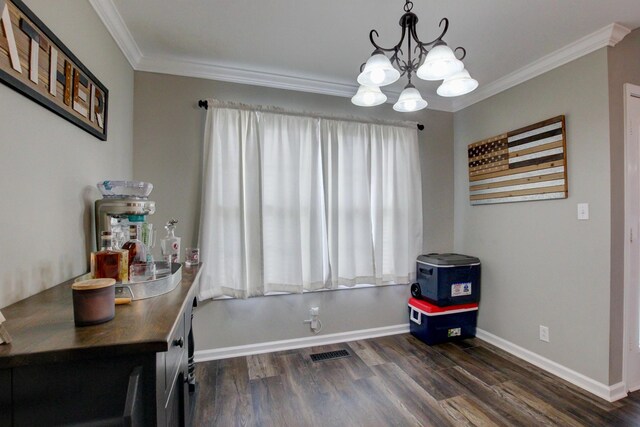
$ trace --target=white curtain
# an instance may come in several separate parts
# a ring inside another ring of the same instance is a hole
[[[416,130],[403,126],[393,126],[307,116],[210,102],[205,128],[203,189],[199,244],[203,262],[200,293],[202,299],[224,296],[243,298],[277,292],[299,292],[365,284],[408,283],[415,278],[415,258],[422,248],[422,206],[421,177]]]
[[[268,113],[258,113],[262,160],[260,171],[262,182],[262,223],[264,287],[264,292],[299,292],[323,288],[328,276],[328,258],[326,254],[326,244],[324,194],[322,178],[320,141],[317,129],[317,119]]]
[[[407,128],[329,120],[323,120],[321,124],[324,153],[327,201],[328,237],[332,288],[341,285],[407,283],[415,278],[415,260],[422,248],[422,202],[421,175],[416,131]]]
[[[422,187],[417,135],[415,130],[411,132],[405,128],[371,125],[372,175],[372,203],[373,231],[375,251],[376,279],[386,283],[409,283],[415,281],[415,273],[416,257],[422,252],[422,226],[423,222],[422,209]]]
[[[203,186],[199,245],[203,254],[204,268],[201,278],[200,298],[211,298],[223,295],[238,298],[263,295],[262,265],[260,181],[260,150],[258,136],[258,119],[255,113],[239,109],[215,108],[208,111],[205,127],[205,136],[203,158]]]

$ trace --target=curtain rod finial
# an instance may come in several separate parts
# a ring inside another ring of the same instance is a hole
[[[423,124],[419,124],[418,122],[417,126],[418,130],[422,131],[423,129],[424,131],[424,126]]]
[[[198,107],[208,109],[208,101],[206,100],[199,100],[198,103]]]

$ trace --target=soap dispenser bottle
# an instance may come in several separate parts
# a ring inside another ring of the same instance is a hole
[[[173,263],[179,263],[180,246],[181,238],[175,236],[175,225],[179,221],[172,219],[164,226],[167,231],[167,235],[161,240],[161,249],[164,261],[170,265]]]

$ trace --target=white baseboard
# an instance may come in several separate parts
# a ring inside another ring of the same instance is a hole
[[[339,343],[405,333],[409,333],[409,323],[398,325],[302,338],[268,342],[246,345],[196,351],[194,355],[195,362],[200,362],[302,348]],[[481,329],[477,329],[476,337],[565,380],[597,396],[610,402],[618,400],[627,396],[626,387],[623,382],[608,386],[544,357]]]
[[[627,396],[626,387],[623,382],[608,386],[544,357],[481,329],[477,329],[476,336],[481,339],[509,353],[534,365],[567,381],[597,396],[610,402],[618,400]]]
[[[397,325],[339,333],[330,334],[286,340],[276,341],[247,345],[195,351],[194,358],[196,362],[201,362],[235,357],[280,351],[352,341],[405,333],[409,333],[409,323]]]

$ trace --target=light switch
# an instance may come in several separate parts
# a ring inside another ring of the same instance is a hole
[[[577,208],[577,219],[580,220],[588,220],[589,218],[589,204],[587,203],[578,203]]]

